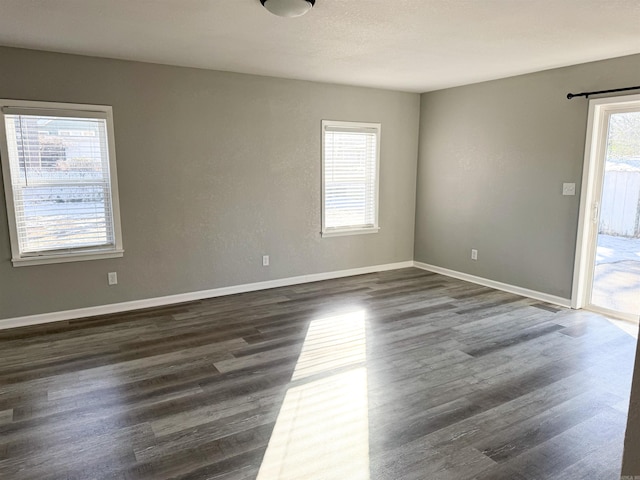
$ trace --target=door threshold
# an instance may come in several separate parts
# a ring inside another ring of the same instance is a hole
[[[636,315],[628,314],[602,308],[585,307],[584,309],[591,312],[596,313],[602,316],[615,326],[621,329],[634,338],[638,339],[640,321],[640,317]]]

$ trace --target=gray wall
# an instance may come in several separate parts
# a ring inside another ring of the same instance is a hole
[[[639,342],[636,358],[630,404],[626,436],[622,471],[622,475],[632,476],[633,475],[640,476],[640,381],[640,344]]]
[[[422,94],[414,260],[566,298],[570,298],[571,292],[588,104],[584,98],[566,99],[566,93],[630,86],[640,84],[640,55],[636,55]],[[562,182],[576,182],[577,196],[562,196]],[[476,262],[469,258],[472,247],[480,251]]]
[[[167,295],[279,278],[411,260],[413,256],[416,170],[420,98],[415,94],[306,82],[6,48],[0,48],[0,98],[113,105],[123,234],[125,255],[119,259],[14,268],[11,264],[4,191],[0,198],[0,319]],[[382,122],[380,190],[380,233],[330,238],[320,238],[320,131],[322,119]],[[118,271],[119,285],[107,287],[108,271]],[[271,267],[261,267],[261,255],[271,255]]]

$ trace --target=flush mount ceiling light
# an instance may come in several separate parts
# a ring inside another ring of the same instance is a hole
[[[315,5],[315,0],[260,0],[263,6],[271,13],[283,17],[297,17],[303,15],[311,9]]]

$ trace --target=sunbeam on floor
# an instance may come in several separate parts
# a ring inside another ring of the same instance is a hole
[[[327,318],[311,321],[292,379],[292,386],[287,392],[258,474],[258,480],[313,479],[340,479],[369,480],[368,407],[366,357],[365,310],[359,310]]]

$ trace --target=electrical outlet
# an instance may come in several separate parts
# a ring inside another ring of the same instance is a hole
[[[117,272],[109,272],[108,275],[108,284],[111,285],[115,285],[118,283],[117,276]]]
[[[471,259],[475,261],[478,259],[478,250],[476,249],[472,249],[471,252]]]
[[[269,255],[263,255],[262,260],[262,265],[265,266],[269,266],[270,264],[270,262]]]
[[[572,196],[576,194],[576,184],[574,183],[563,183],[563,189],[562,194],[565,196]]]

